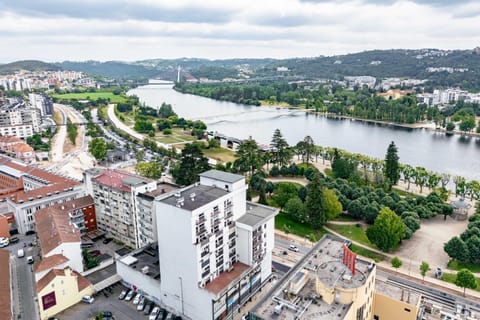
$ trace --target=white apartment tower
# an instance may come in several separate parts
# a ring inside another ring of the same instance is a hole
[[[157,298],[166,306],[177,314],[187,318],[203,320],[220,319],[230,319],[237,313],[239,308],[271,274],[271,256],[274,244],[274,217],[278,213],[277,209],[245,201],[247,187],[244,176],[213,170],[200,174],[200,182],[180,190],[156,202],[160,280],[160,288],[161,296]]]

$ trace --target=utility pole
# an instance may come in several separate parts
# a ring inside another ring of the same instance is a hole
[[[181,69],[180,65],[178,65],[177,70],[177,83],[181,82],[180,81],[180,75]]]
[[[182,311],[182,315],[184,315],[184,304],[183,289],[183,280],[181,276],[179,276],[180,283],[181,289],[181,299]]]

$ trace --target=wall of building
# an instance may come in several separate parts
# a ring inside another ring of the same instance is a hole
[[[417,320],[418,307],[402,301],[388,297],[378,293],[375,293],[374,298],[373,314],[378,317],[378,320]],[[405,292],[405,297],[407,295]]]
[[[81,301],[82,297],[85,295],[91,295],[94,287],[90,286],[79,292],[76,276],[58,276],[37,294],[41,319],[45,320],[54,315],[60,312]],[[55,296],[56,304],[45,310],[43,308],[43,297],[49,296]]]
[[[148,299],[153,301],[157,303],[161,302],[160,280],[156,280],[149,276],[144,274],[140,271],[132,268],[126,265],[122,262],[120,260],[116,260],[117,273],[123,280],[124,284],[132,288],[132,285],[138,288],[137,290],[139,290],[146,295]]]
[[[67,243],[63,243],[58,246],[54,249],[45,255],[46,257],[51,256],[55,254],[61,254],[70,260],[67,263],[71,268],[79,273],[83,271],[83,260],[81,248],[80,246],[81,242],[69,242]]]

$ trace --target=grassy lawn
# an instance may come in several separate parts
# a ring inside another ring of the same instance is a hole
[[[480,266],[479,264],[465,263],[454,260],[450,260],[447,266],[449,268],[447,269],[458,271],[462,269],[467,269],[473,273],[479,273],[480,271]]]
[[[342,235],[347,238],[372,247],[373,248],[374,246],[369,240],[366,235],[366,234],[365,230],[363,226],[358,226],[354,224],[352,225],[341,225],[327,224],[328,227]]]
[[[290,219],[287,215],[280,213],[275,218],[275,228],[285,232],[285,226],[288,226],[289,233],[291,233],[302,237],[306,237],[312,235],[314,236],[314,239],[310,239],[316,242],[325,234],[327,233],[323,228],[319,231],[315,231],[308,225],[299,223]]]
[[[360,220],[358,219],[356,219],[347,214],[341,214],[333,221],[350,222],[356,222]]]
[[[235,156],[235,152],[229,149],[219,147],[219,148],[202,149],[205,156],[220,161],[224,163],[229,162],[234,162],[236,158]]]
[[[354,244],[351,245],[351,250],[361,256],[369,258],[375,261],[375,262],[379,262],[385,260],[385,256],[372,251],[358,246]]]
[[[89,100],[94,101],[98,99],[110,99],[110,102],[115,103],[123,102],[127,100],[123,96],[119,95],[115,95],[110,91],[106,91],[102,92],[90,92],[78,93],[56,94],[55,94],[51,96],[59,99],[74,100]]]
[[[443,273],[441,280],[454,284],[456,279],[456,274],[447,273]],[[477,283],[477,287],[475,289],[476,291],[480,291],[480,278],[476,277],[475,278]],[[458,287],[462,291],[463,293],[463,288]]]
[[[197,140],[196,137],[192,136],[188,133],[186,133],[181,129],[183,128],[173,128],[172,130],[172,134],[168,135],[165,135],[161,132],[156,132],[155,140],[161,143],[168,144],[174,143],[189,142]]]

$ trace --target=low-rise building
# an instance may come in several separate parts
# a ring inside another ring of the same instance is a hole
[[[81,235],[96,231],[97,227],[95,205],[93,198],[89,195],[78,198],[58,204],[52,207],[62,211],[70,217],[70,222],[80,231]]]
[[[41,279],[36,284],[36,292],[39,305],[40,319],[45,320],[81,301],[83,296],[93,294],[93,286],[88,280],[77,272],[67,267],[63,269],[52,269]]]

